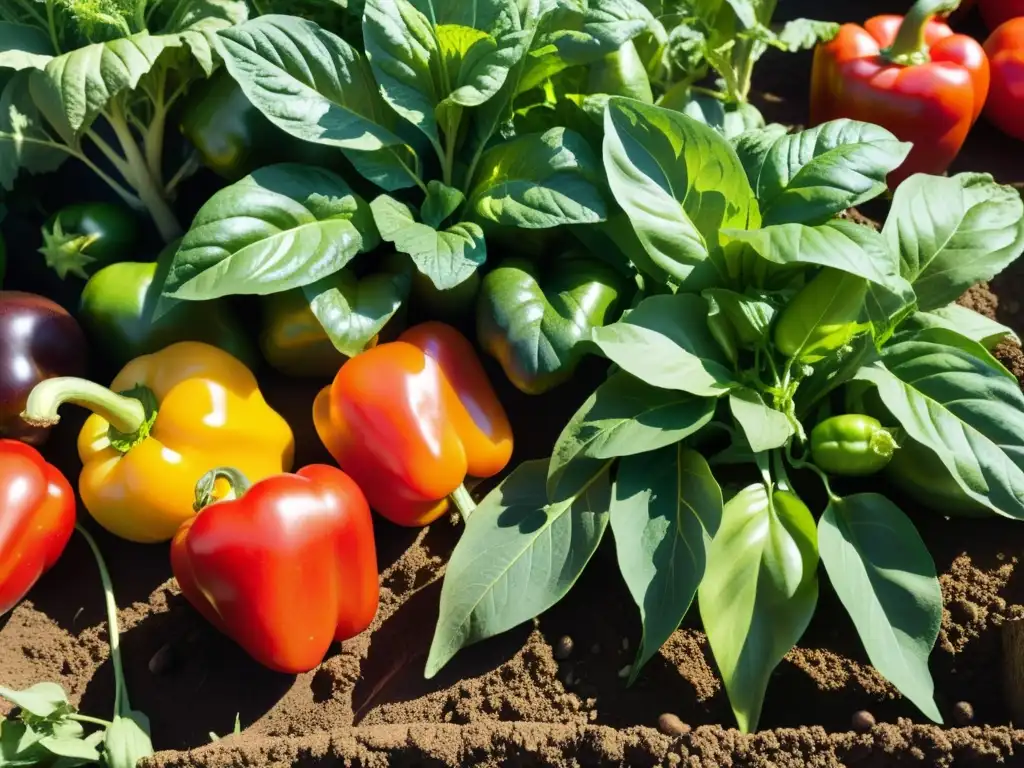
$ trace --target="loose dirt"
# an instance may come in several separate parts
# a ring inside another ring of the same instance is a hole
[[[134,546],[95,530],[109,563],[121,611],[123,653],[133,706],[150,714],[158,755],[147,763],[155,768],[233,768],[237,766],[454,766],[587,765],[753,767],[1024,764],[1024,731],[1015,728],[1001,694],[1000,626],[1024,616],[1023,528],[1007,521],[947,521],[905,504],[937,561],[945,606],[941,635],[931,660],[940,708],[949,727],[932,726],[871,668],[849,620],[829,588],[823,589],[815,619],[797,649],[789,654],[773,676],[759,733],[747,736],[734,731],[728,702],[695,611],[629,688],[624,678],[640,640],[638,614],[618,576],[609,540],[565,601],[534,621],[462,652],[433,681],[422,678],[445,564],[459,531],[446,521],[415,532],[376,521],[383,598],[377,620],[368,632],[335,648],[319,669],[293,678],[266,671],[201,620],[179,594],[170,572],[166,546]],[[18,608],[0,620],[0,683],[17,689],[45,679],[61,683],[84,712],[106,718],[113,703],[113,684],[98,575],[85,545],[75,537],[64,557]],[[501,383],[498,388],[519,430],[515,461],[546,455],[561,425],[603,373],[600,364],[590,361],[572,385],[538,398],[527,398]],[[805,122],[810,55],[770,56],[758,73],[761,105],[770,119],[795,125]],[[328,460],[312,429],[308,406],[322,382],[284,382],[269,376],[264,385],[269,400],[294,424],[301,464]],[[953,170],[989,170],[1003,183],[1024,182],[1022,148],[981,123]],[[960,302],[1018,329],[1024,329],[1019,288],[1023,265],[967,293]],[[49,455],[74,478],[78,471],[72,443],[81,418],[68,416],[50,442]],[[828,12],[838,20],[861,19],[900,3],[830,2]],[[1008,342],[996,351],[1000,360],[1024,382],[1024,352]],[[780,4],[783,17],[822,16],[820,4],[804,0]],[[850,215],[884,219],[884,204]],[[243,731],[229,737],[237,713]],[[493,482],[473,491],[480,498]],[[212,745],[210,731],[224,737]]]

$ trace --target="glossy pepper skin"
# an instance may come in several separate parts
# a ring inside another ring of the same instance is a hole
[[[783,309],[775,322],[773,337],[776,348],[786,356],[808,364],[818,362],[850,342],[864,327],[858,322],[864,306],[868,283],[866,279],[837,269],[825,267],[793,297]]]
[[[157,262],[124,262],[107,266],[94,274],[86,284],[81,297],[78,317],[89,336],[96,341],[97,351],[114,366],[121,367],[136,357],[156,352],[171,344],[182,341],[197,341],[221,348],[253,368],[258,364],[258,355],[242,324],[225,301],[179,302],[160,295],[164,280],[157,277],[160,271],[167,268],[176,250],[176,243],[172,243],[161,254]],[[177,304],[154,321],[152,317],[155,306],[161,300]]]
[[[1024,16],[1024,0],[980,0],[978,4],[981,15],[988,29],[993,32],[999,27],[1012,19]]]
[[[58,376],[80,376],[85,374],[87,363],[87,343],[85,335],[77,322],[66,310],[44,297],[28,293],[0,291],[0,437],[17,439],[40,446],[48,436],[48,429],[29,426],[19,416],[32,389],[43,380]]]
[[[346,640],[367,629],[377,613],[379,590],[372,517],[365,496],[353,480],[340,469],[314,464],[295,473],[274,475],[248,487],[247,480],[232,469],[214,469],[198,483],[196,493],[197,515],[186,520],[175,534],[171,547],[171,567],[184,596],[207,620],[238,643],[257,661],[275,671],[291,674],[309,671],[321,663],[332,642]],[[208,504],[216,479],[228,481],[236,498]]]
[[[462,484],[466,476],[490,477],[501,471],[512,457],[513,439],[508,419],[469,341],[451,326],[429,321],[406,330],[398,339],[363,352],[344,364],[330,386],[322,390],[314,402],[313,420],[321,440],[344,471],[360,485],[374,510],[398,525],[424,526],[447,512],[450,494],[460,506],[471,507]]]
[[[141,231],[136,215],[125,207],[105,202],[73,204],[57,211],[47,220],[42,229],[43,246],[39,249],[49,267],[54,270],[59,278],[66,279],[69,275],[84,280],[107,265],[135,258]]]
[[[137,543],[155,543],[170,540],[181,523],[191,515],[195,484],[209,469],[230,464],[256,481],[291,469],[295,447],[292,432],[285,420],[267,405],[251,372],[240,361],[220,349],[197,342],[178,342],[154,354],[138,357],[122,369],[108,389],[80,379],[51,379],[32,390],[23,417],[31,423],[56,424],[59,407],[67,401],[93,410],[78,436],[78,451],[83,467],[77,484],[83,504],[100,525],[117,536]]]
[[[329,377],[335,374],[347,358],[336,349],[312,311],[301,289],[261,296],[262,322],[259,344],[263,357],[269,365],[282,374],[292,377]]]
[[[0,440],[0,617],[12,609],[25,595],[42,575],[54,565],[64,550],[74,530],[76,507],[74,493],[67,479],[33,448],[21,442],[10,440]]]
[[[863,27],[844,23],[834,39],[815,48],[810,105],[812,126],[843,117],[878,124],[913,146],[905,162],[889,175],[890,189],[914,173],[943,174],[956,157],[970,129],[982,111],[989,89],[989,69],[987,57],[979,44],[969,36],[954,34],[948,25],[932,18],[936,12],[953,8],[956,0],[918,0],[906,17],[886,15],[870,18]]]
[[[615,319],[625,282],[616,271],[602,261],[570,255],[561,258],[543,272],[527,259],[507,259],[484,277],[477,303],[477,339],[481,347],[498,361],[512,385],[526,394],[541,394],[569,379],[583,357],[581,341],[590,338],[591,330]]]
[[[1024,17],[1010,20],[998,27],[985,42],[985,51],[990,60],[991,72],[991,86],[985,109],[985,118],[1006,134],[1019,140],[1024,140]]]
[[[818,467],[828,473],[846,476],[864,476],[877,473],[888,465],[898,447],[891,433],[875,418],[861,414],[846,414],[828,418],[814,427],[810,437],[812,459]]]

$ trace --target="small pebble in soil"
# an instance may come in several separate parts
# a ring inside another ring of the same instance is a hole
[[[863,732],[871,730],[876,723],[875,717],[868,711],[862,710],[854,713],[852,720],[852,726],[854,730]]]
[[[961,726],[966,726],[973,722],[974,718],[974,709],[971,703],[964,701],[960,701],[955,704],[953,713],[954,721]]]
[[[574,643],[571,637],[567,635],[559,638],[554,649],[554,657],[556,660],[563,661],[570,657],[574,648]]]
[[[677,715],[670,713],[662,713],[658,719],[658,729],[664,734],[668,736],[679,736],[687,733],[692,729],[689,725],[683,722]]]
[[[632,665],[627,664],[618,671],[618,677],[623,679],[629,677],[632,671]]]
[[[175,651],[172,645],[169,643],[164,645],[155,652],[149,661],[148,666],[150,672],[154,675],[160,676],[172,670],[175,665],[177,660]]]

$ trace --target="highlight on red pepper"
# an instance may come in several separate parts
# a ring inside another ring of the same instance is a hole
[[[0,437],[16,439],[39,446],[47,439],[48,428],[29,426],[20,417],[30,391],[43,380],[59,376],[81,376],[85,374],[87,362],[87,341],[81,327],[65,309],[48,299],[34,294],[12,291],[0,291]]]
[[[365,630],[375,617],[380,597],[372,518],[366,498],[353,480],[338,468],[312,464],[293,474],[280,474],[251,485],[243,474],[232,468],[216,468],[205,475],[196,486],[194,508],[198,514],[182,524],[171,545],[171,567],[184,596],[212,624],[234,640],[257,661],[275,671],[294,674],[310,670],[321,663],[332,642],[346,640]],[[214,484],[226,481],[229,486],[228,498],[214,501]]]
[[[331,385],[321,390],[314,404],[313,419],[321,440],[341,467],[360,485],[374,510],[398,525],[423,527],[447,512],[450,499],[466,518],[475,506],[463,484],[467,476],[482,478],[494,476],[506,466],[512,455],[513,437],[509,421],[469,341],[452,326],[429,321],[406,330],[397,340],[374,347],[345,362]]]
[[[884,127],[901,140],[914,143],[906,161],[888,177],[890,189],[914,173],[943,174],[957,156],[972,125],[981,113],[989,88],[989,64],[980,43],[965,35],[954,34],[950,27],[933,16],[956,9],[959,0],[917,0],[906,16],[884,15],[871,18],[863,26],[844,24],[834,39],[815,48],[810,105],[812,126],[843,117],[868,122]]]
[[[985,108],[985,118],[1007,135],[1024,141],[1024,17],[1010,20],[998,27],[985,42],[984,49],[990,60],[991,74],[991,84]]]
[[[20,601],[42,575],[54,565],[64,551],[74,529],[76,506],[74,492],[68,480],[35,449],[19,441],[0,439],[0,616],[9,611]]]

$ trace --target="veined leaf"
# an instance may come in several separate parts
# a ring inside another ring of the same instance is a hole
[[[1001,342],[1007,338],[1020,342],[1013,329],[959,304],[954,303],[931,311],[916,313],[907,321],[921,327],[943,327],[957,332],[981,344],[990,351]]]
[[[302,288],[311,310],[323,327],[335,348],[344,355],[352,357],[362,352],[400,308],[409,291],[409,277],[404,274],[373,274],[359,280],[345,269]]]

